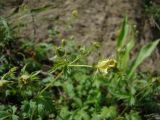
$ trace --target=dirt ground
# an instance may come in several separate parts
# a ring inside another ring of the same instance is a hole
[[[9,21],[20,35],[22,39],[23,38],[27,38],[37,40],[35,41],[40,42],[44,40],[48,40],[48,29],[58,29],[61,34],[61,38],[65,38],[69,36],[73,35],[77,41],[83,44],[89,43],[93,41],[97,41],[101,43],[102,46],[100,51],[103,55],[108,57],[113,55],[115,53],[114,49],[115,45],[115,41],[117,37],[121,23],[125,15],[129,16],[130,23],[137,26],[138,35],[137,40],[137,48],[140,48],[141,45],[153,39],[153,35],[151,29],[150,19],[146,18],[143,8],[143,2],[140,0],[44,0],[5,0],[5,2],[1,2],[0,12],[1,16],[3,16],[9,20]],[[159,67],[160,69],[160,60],[159,62],[160,57],[157,49],[150,59],[147,59],[141,67],[142,70],[147,71],[156,71],[160,72]],[[77,18],[72,19],[70,14],[74,11],[78,11]],[[93,57],[91,57],[89,61],[93,61]],[[68,27],[72,25],[72,28]],[[58,38],[57,41],[61,41]]]

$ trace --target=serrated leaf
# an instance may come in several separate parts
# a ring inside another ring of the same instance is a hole
[[[103,119],[107,119],[116,117],[117,113],[116,107],[115,106],[112,106],[108,107],[103,107],[101,111],[100,118]]]

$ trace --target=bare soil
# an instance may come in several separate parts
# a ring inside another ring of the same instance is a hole
[[[48,29],[53,28],[57,28],[62,33],[60,38],[65,38],[69,36],[73,35],[77,41],[83,44],[89,43],[93,41],[97,41],[101,43],[102,47],[101,48],[101,52],[103,55],[108,57],[113,55],[115,53],[114,49],[115,45],[115,41],[117,37],[123,18],[127,15],[129,19],[132,24],[137,26],[138,35],[137,40],[137,49],[139,49],[141,45],[145,44],[153,39],[152,26],[149,19],[145,16],[143,8],[143,2],[140,0],[44,0],[5,0],[5,2],[2,2],[3,4],[0,9],[0,14],[8,19],[10,23],[11,23],[22,38],[27,38],[36,40],[36,42],[40,42],[44,40],[48,41]],[[156,71],[160,72],[159,67],[160,69],[160,60],[159,62],[160,57],[157,49],[150,59],[146,60],[144,64],[141,66],[141,70],[148,71]],[[75,20],[71,20],[71,14],[73,10],[78,10],[78,16]],[[68,25],[72,25],[72,29],[69,28]],[[93,61],[93,57],[91,57],[89,61]],[[58,38],[57,41],[61,41]]]

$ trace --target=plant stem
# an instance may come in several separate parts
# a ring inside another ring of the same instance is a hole
[[[38,97],[40,95],[46,90],[50,87],[51,87],[54,81],[56,80],[62,75],[63,71],[61,71],[56,77],[56,78],[51,81],[46,87],[41,90],[37,96]]]
[[[37,97],[41,94],[51,86],[52,86],[53,82],[56,80],[62,75],[63,71],[59,73],[54,80],[51,81],[46,87],[42,89],[36,97]],[[82,67],[89,68],[93,68],[93,66],[87,65],[76,65],[72,64],[74,65],[68,65],[68,67]]]
[[[87,65],[68,65],[68,67],[84,67],[89,68],[93,68],[93,66]]]

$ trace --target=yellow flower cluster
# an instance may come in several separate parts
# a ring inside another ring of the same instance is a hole
[[[27,75],[22,75],[19,80],[20,83],[25,85],[26,84],[27,84],[30,77]]]
[[[117,63],[118,62],[114,59],[106,59],[104,60],[103,60],[99,62],[98,63],[96,66],[97,69],[101,72],[107,74],[108,73],[108,69],[109,70],[116,67]]]

